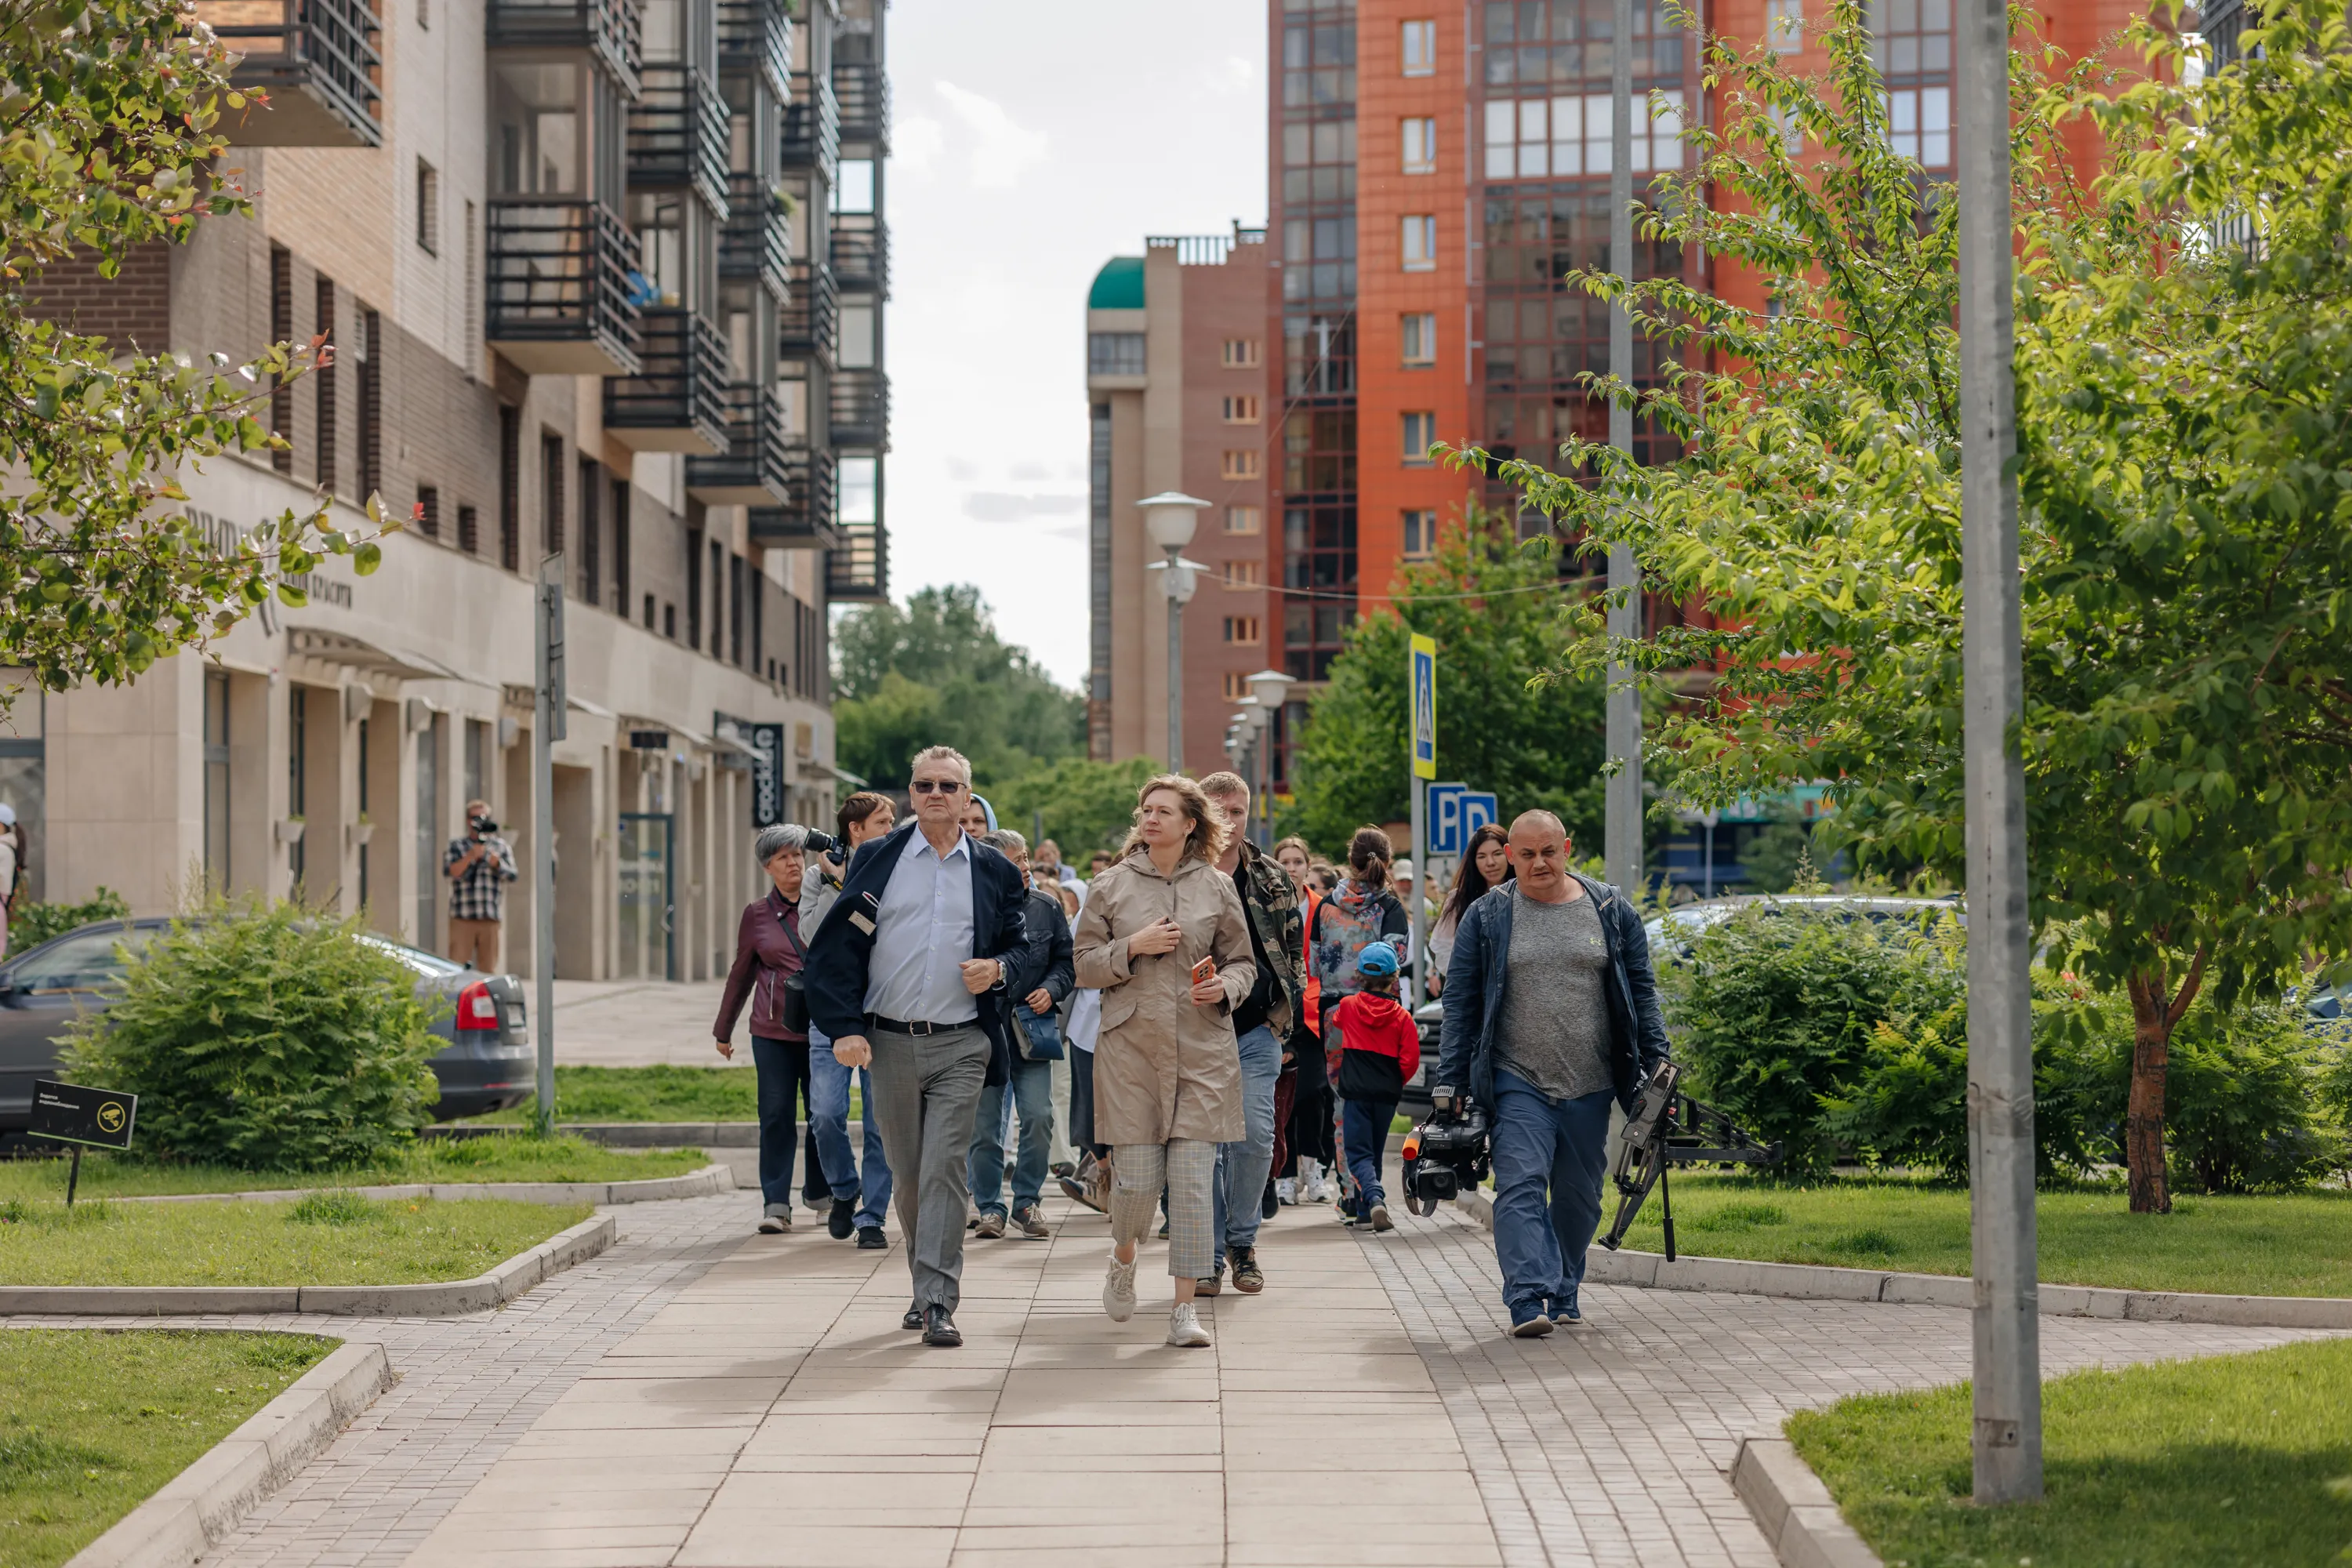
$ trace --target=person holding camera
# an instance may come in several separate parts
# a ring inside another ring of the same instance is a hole
[[[477,798],[467,803],[467,833],[450,841],[444,854],[445,875],[450,882],[449,959],[486,973],[497,971],[504,888],[520,876],[510,844],[501,836],[487,802]]]
[[[808,1031],[811,1127],[815,1152],[811,1159],[826,1179],[831,1201],[828,1230],[835,1239],[846,1239],[854,1229],[859,1249],[879,1250],[887,1247],[884,1228],[894,1182],[881,1137],[869,1068],[848,1068],[835,1058],[830,1038],[812,1022]],[[860,790],[844,799],[836,811],[836,836],[811,835],[807,847],[816,853],[803,879],[798,930],[814,934],[838,897],[848,867],[861,847],[889,833],[896,816],[888,796]],[[852,1079],[858,1084],[863,1126],[863,1163],[854,1155],[847,1124]]]
[[[758,1230],[766,1235],[791,1231],[793,1164],[800,1131],[794,1106],[796,1097],[814,1110],[810,1087],[807,1011],[801,976],[807,954],[799,916],[808,832],[800,825],[780,824],[761,830],[753,850],[772,885],[766,895],[746,907],[740,920],[737,946],[712,1033],[721,1058],[733,1058],[732,1031],[749,1001],[752,1055],[757,1079],[760,1175],[763,1209]]]
[[[1506,841],[1516,880],[1487,891],[1461,917],[1444,990],[1441,1053],[1433,1098],[1439,1116],[1457,1115],[1465,1087],[1490,1119],[1495,1194],[1493,1231],[1513,1336],[1533,1338],[1581,1320],[1578,1298],[1588,1250],[1601,1215],[1612,1100],[1630,1112],[1637,1092],[1669,1052],[1641,913],[1622,891],[1570,869],[1569,839],[1559,817],[1538,808],[1517,816]]]

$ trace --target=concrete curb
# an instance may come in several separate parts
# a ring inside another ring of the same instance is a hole
[[[760,1131],[757,1121],[720,1121],[717,1122],[656,1122],[559,1123],[554,1130],[612,1148],[757,1148]],[[423,1136],[458,1140],[520,1134],[530,1130],[517,1125],[446,1123],[425,1128]]]
[[[1626,1250],[1612,1253],[1596,1247],[1588,1256],[1587,1281],[1640,1288],[1748,1294],[1773,1298],[1915,1304],[1967,1309],[1974,1306],[1974,1281],[1969,1278],[1683,1256],[1670,1263],[1660,1254]],[[2038,1288],[2039,1309],[2044,1315],[2296,1329],[2352,1329],[2352,1299],[2282,1297],[2147,1291],[2045,1283]],[[1457,1196],[1455,1206],[1486,1228],[1492,1229],[1491,1195],[1482,1191]]]
[[[385,1200],[426,1197],[444,1200],[494,1198],[553,1205],[584,1202],[599,1205],[617,1205],[703,1196],[735,1188],[731,1167],[715,1163],[677,1176],[604,1183],[521,1183],[430,1184],[369,1186],[349,1189],[364,1197]],[[264,1203],[293,1202],[318,1189],[275,1189],[222,1194],[173,1194],[107,1199],[110,1202],[153,1204],[233,1201]]]
[[[0,1286],[0,1315],[179,1316],[253,1313],[389,1317],[452,1316],[489,1310],[515,1300],[540,1282],[604,1251],[616,1237],[616,1217],[603,1213],[567,1229],[473,1279],[457,1281],[365,1286],[314,1286],[278,1288]]]
[[[1883,1568],[1882,1562],[1842,1517],[1824,1484],[1784,1438],[1743,1438],[1732,1472],[1733,1485],[1785,1568]]]
[[[345,1344],[336,1350],[68,1562],[65,1568],[183,1568],[210,1550],[258,1500],[286,1480],[325,1447],[394,1380],[388,1359],[381,1344]]]

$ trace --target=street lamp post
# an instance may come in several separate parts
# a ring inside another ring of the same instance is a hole
[[[1249,677],[1246,681],[1265,720],[1261,743],[1261,787],[1258,792],[1259,847],[1263,849],[1271,846],[1270,800],[1274,739],[1273,721],[1285,703],[1292,680],[1285,671],[1269,667]]]
[[[1242,700],[1240,715],[1252,748],[1251,767],[1247,775],[1254,797],[1263,797],[1262,778],[1266,770],[1267,743],[1271,733],[1270,724],[1271,715],[1255,696]]]
[[[1213,503],[1174,491],[1165,491],[1139,501],[1146,531],[1152,543],[1165,553],[1163,562],[1150,563],[1148,569],[1163,571],[1168,618],[1167,717],[1169,766],[1180,773],[1183,769],[1182,722],[1181,620],[1183,609],[1192,596],[1199,563],[1184,560],[1181,553],[1194,535],[1199,512]]]

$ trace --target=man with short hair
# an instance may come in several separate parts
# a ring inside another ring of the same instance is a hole
[[[951,747],[933,746],[914,756],[909,782],[912,818],[865,848],[850,864],[836,901],[811,942],[806,992],[813,1023],[833,1039],[835,1058],[847,1068],[869,1067],[884,1146],[895,1177],[895,1204],[907,1244],[914,1299],[901,1324],[939,1347],[962,1344],[952,1317],[960,1297],[969,1154],[982,1089],[1006,1081],[1010,1055],[1003,995],[1009,959],[1025,942],[1023,877],[1003,855],[965,836],[958,822],[971,791],[971,763]]]
[[[1273,1160],[1277,1079],[1290,1055],[1283,1043],[1302,1015],[1305,978],[1305,932],[1298,891],[1281,867],[1246,840],[1251,789],[1235,773],[1220,771],[1201,779],[1201,788],[1226,822],[1226,843],[1218,868],[1234,879],[1248,921],[1257,979],[1249,995],[1234,1005],[1232,1019],[1242,1067],[1244,1139],[1220,1145],[1213,1194],[1213,1237],[1222,1248],[1216,1274],[1195,1283],[1198,1293],[1217,1295],[1228,1262],[1237,1291],[1255,1294],[1265,1282],[1255,1251]]]
[[[499,835],[488,802],[476,798],[466,803],[467,833],[451,840],[445,850],[444,869],[450,885],[449,928],[450,960],[487,973],[497,971],[504,886],[520,876],[509,842]]]
[[[1493,1231],[1514,1336],[1538,1338],[1581,1319],[1578,1297],[1590,1244],[1601,1214],[1611,1103],[1631,1110],[1636,1093],[1669,1052],[1641,914],[1619,889],[1574,872],[1565,827],[1549,811],[1522,813],[1510,826],[1507,847],[1517,878],[1481,897],[1461,918],[1443,991],[1442,1049],[1433,1097],[1440,1114],[1457,1113],[1465,1088],[1489,1112],[1496,1190]]]

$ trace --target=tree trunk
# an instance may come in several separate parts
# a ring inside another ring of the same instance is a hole
[[[2134,1050],[2125,1128],[2129,1207],[2136,1214],[2168,1214],[2171,1211],[2165,1146],[2165,1117],[2169,1036],[2199,992],[2210,948],[2200,942],[2179,993],[2169,994],[2168,964],[2161,963],[2126,976],[2126,987],[2133,1006],[2135,1027]]]

